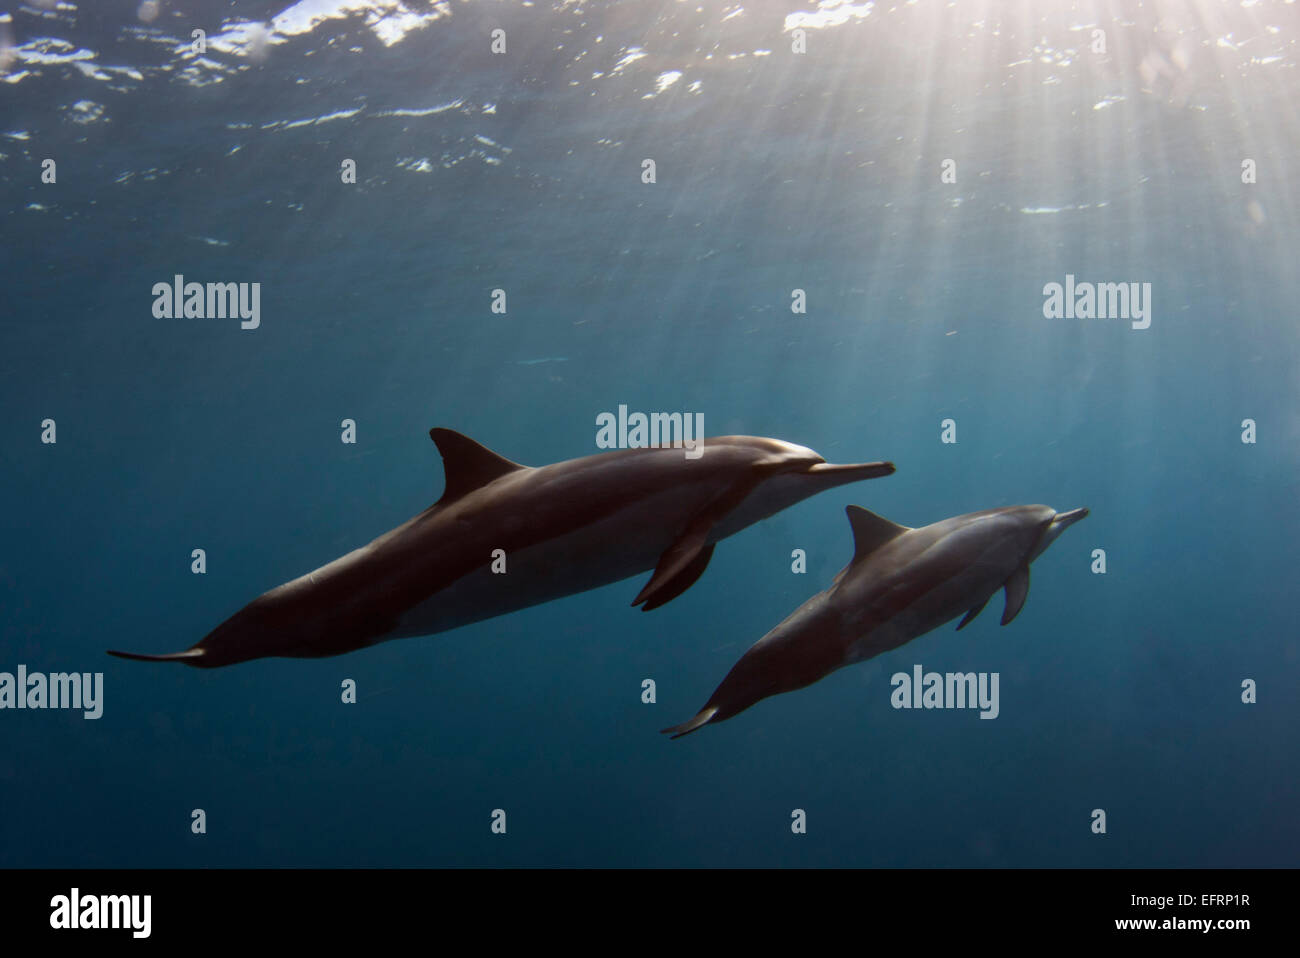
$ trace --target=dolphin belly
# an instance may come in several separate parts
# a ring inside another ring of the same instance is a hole
[[[491,548],[485,548],[482,564],[446,587],[436,591],[402,615],[395,630],[384,636],[383,640],[434,634],[637,576],[653,569],[693,510],[701,504],[698,496],[679,489],[665,491],[652,499],[618,511],[594,523],[515,551],[505,553],[505,573],[492,572]]]

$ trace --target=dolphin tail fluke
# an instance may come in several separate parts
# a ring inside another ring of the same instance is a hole
[[[206,650],[202,648],[192,648],[184,651],[159,655],[135,653],[113,650],[107,650],[108,654],[124,659],[141,661],[162,662],[170,662],[177,661],[196,666],[200,666],[200,661],[205,654]]]
[[[711,722],[719,709],[715,705],[701,710],[695,717],[684,723],[668,728],[662,729],[660,733],[669,734],[675,739],[694,731]]]

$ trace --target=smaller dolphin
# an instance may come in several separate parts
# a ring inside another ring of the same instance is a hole
[[[827,590],[811,598],[756,643],[737,662],[698,714],[688,722],[662,730],[676,738],[735,715],[767,697],[807,686],[838,669],[901,646],[966,612],[958,631],[974,619],[998,590],[1005,587],[1006,603],[1000,624],[1008,625],[1022,609],[1029,589],[1029,566],[1066,528],[1089,514],[1085,507],[1060,514],[1045,505],[1026,505],[987,510],[950,518],[918,529],[901,526],[857,506],[846,507],[855,542],[855,555]]]

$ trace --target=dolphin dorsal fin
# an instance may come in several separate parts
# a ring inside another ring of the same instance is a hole
[[[443,458],[445,477],[445,491],[437,504],[442,505],[448,504],[510,472],[527,468],[504,458],[466,436],[453,430],[436,427],[430,430],[430,436]]]
[[[911,530],[907,527],[896,524],[859,506],[851,505],[845,509],[852,529],[855,543],[854,561],[867,555],[898,536]]]

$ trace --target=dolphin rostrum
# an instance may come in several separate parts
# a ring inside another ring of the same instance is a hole
[[[663,730],[676,738],[735,715],[767,697],[807,686],[838,669],[901,646],[966,612],[958,631],[975,618],[1000,587],[1007,595],[1001,625],[1009,624],[1022,609],[1029,589],[1029,566],[1068,526],[1088,515],[1086,507],[1062,513],[1038,504],[981,511],[951,518],[917,529],[900,526],[857,506],[846,507],[855,540],[855,555],[827,590],[812,597],[756,643],[737,662],[698,714],[688,722]]]
[[[432,634],[655,570],[632,604],[651,610],[680,595],[702,575],[716,542],[817,493],[847,483],[893,474],[892,462],[832,465],[810,449],[770,438],[731,436],[701,440],[702,454],[694,459],[671,447],[622,449],[534,468],[511,462],[458,432],[437,427],[429,432],[444,461],[445,491],[436,504],[374,541],[255,599],[188,650],[164,655],[110,652],[123,658],[179,662],[198,667],[219,667],[262,657],[323,657],[352,651],[389,639]]]

